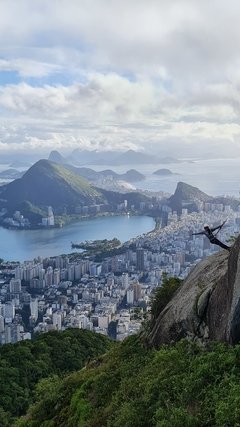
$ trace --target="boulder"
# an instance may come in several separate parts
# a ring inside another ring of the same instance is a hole
[[[158,347],[162,344],[167,344],[178,341],[182,338],[187,338],[198,339],[202,341],[217,341],[235,344],[240,341],[240,236],[233,246],[230,252],[223,250],[218,253],[208,257],[195,266],[181,287],[175,294],[171,300],[159,315],[149,337],[150,342],[153,346]]]

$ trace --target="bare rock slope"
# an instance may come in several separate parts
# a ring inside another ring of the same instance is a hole
[[[175,342],[184,337],[194,338],[204,340],[212,340],[226,342],[234,344],[240,341],[240,236],[233,246],[230,253],[224,250],[201,261],[192,271],[187,278],[184,283],[165,308],[160,314],[150,335],[150,341],[155,347],[159,347],[161,344]]]

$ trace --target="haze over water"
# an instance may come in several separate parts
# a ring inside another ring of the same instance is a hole
[[[108,165],[104,166],[100,166],[92,165],[91,168],[97,170],[111,169],[119,173],[123,173],[130,169],[135,169],[147,176],[145,180],[132,184],[137,188],[147,190],[168,192],[172,194],[175,190],[178,182],[182,181],[197,187],[204,192],[213,196],[217,196],[226,194],[232,196],[239,197],[240,185],[240,158],[234,159],[215,159],[192,161],[193,162],[188,161],[180,163],[176,163],[156,165],[136,165],[114,166],[112,167]],[[161,177],[153,174],[153,172],[160,168],[169,169],[177,175],[165,177]]]

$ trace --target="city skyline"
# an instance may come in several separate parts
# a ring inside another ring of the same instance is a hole
[[[237,156],[239,151],[239,78],[238,67],[240,59],[238,45],[239,34],[238,15],[240,5],[234,1],[177,1],[146,1],[117,2],[104,0],[35,2],[10,0],[0,3],[0,107],[2,118],[0,133],[0,154],[34,152],[45,153],[53,149],[68,152],[75,148],[125,151],[129,149],[167,154],[173,151],[177,154],[191,157],[195,152],[201,156]]]

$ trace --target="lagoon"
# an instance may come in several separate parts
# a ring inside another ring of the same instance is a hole
[[[154,229],[155,223],[153,218],[146,216],[125,216],[100,217],[74,222],[67,225],[62,228],[57,229],[19,230],[11,230],[0,227],[0,257],[7,261],[18,261],[31,260],[39,256],[44,257],[48,257],[76,251],[71,249],[71,242],[78,243],[86,240],[105,239],[111,239],[115,237],[124,242],[134,237],[150,231]]]

